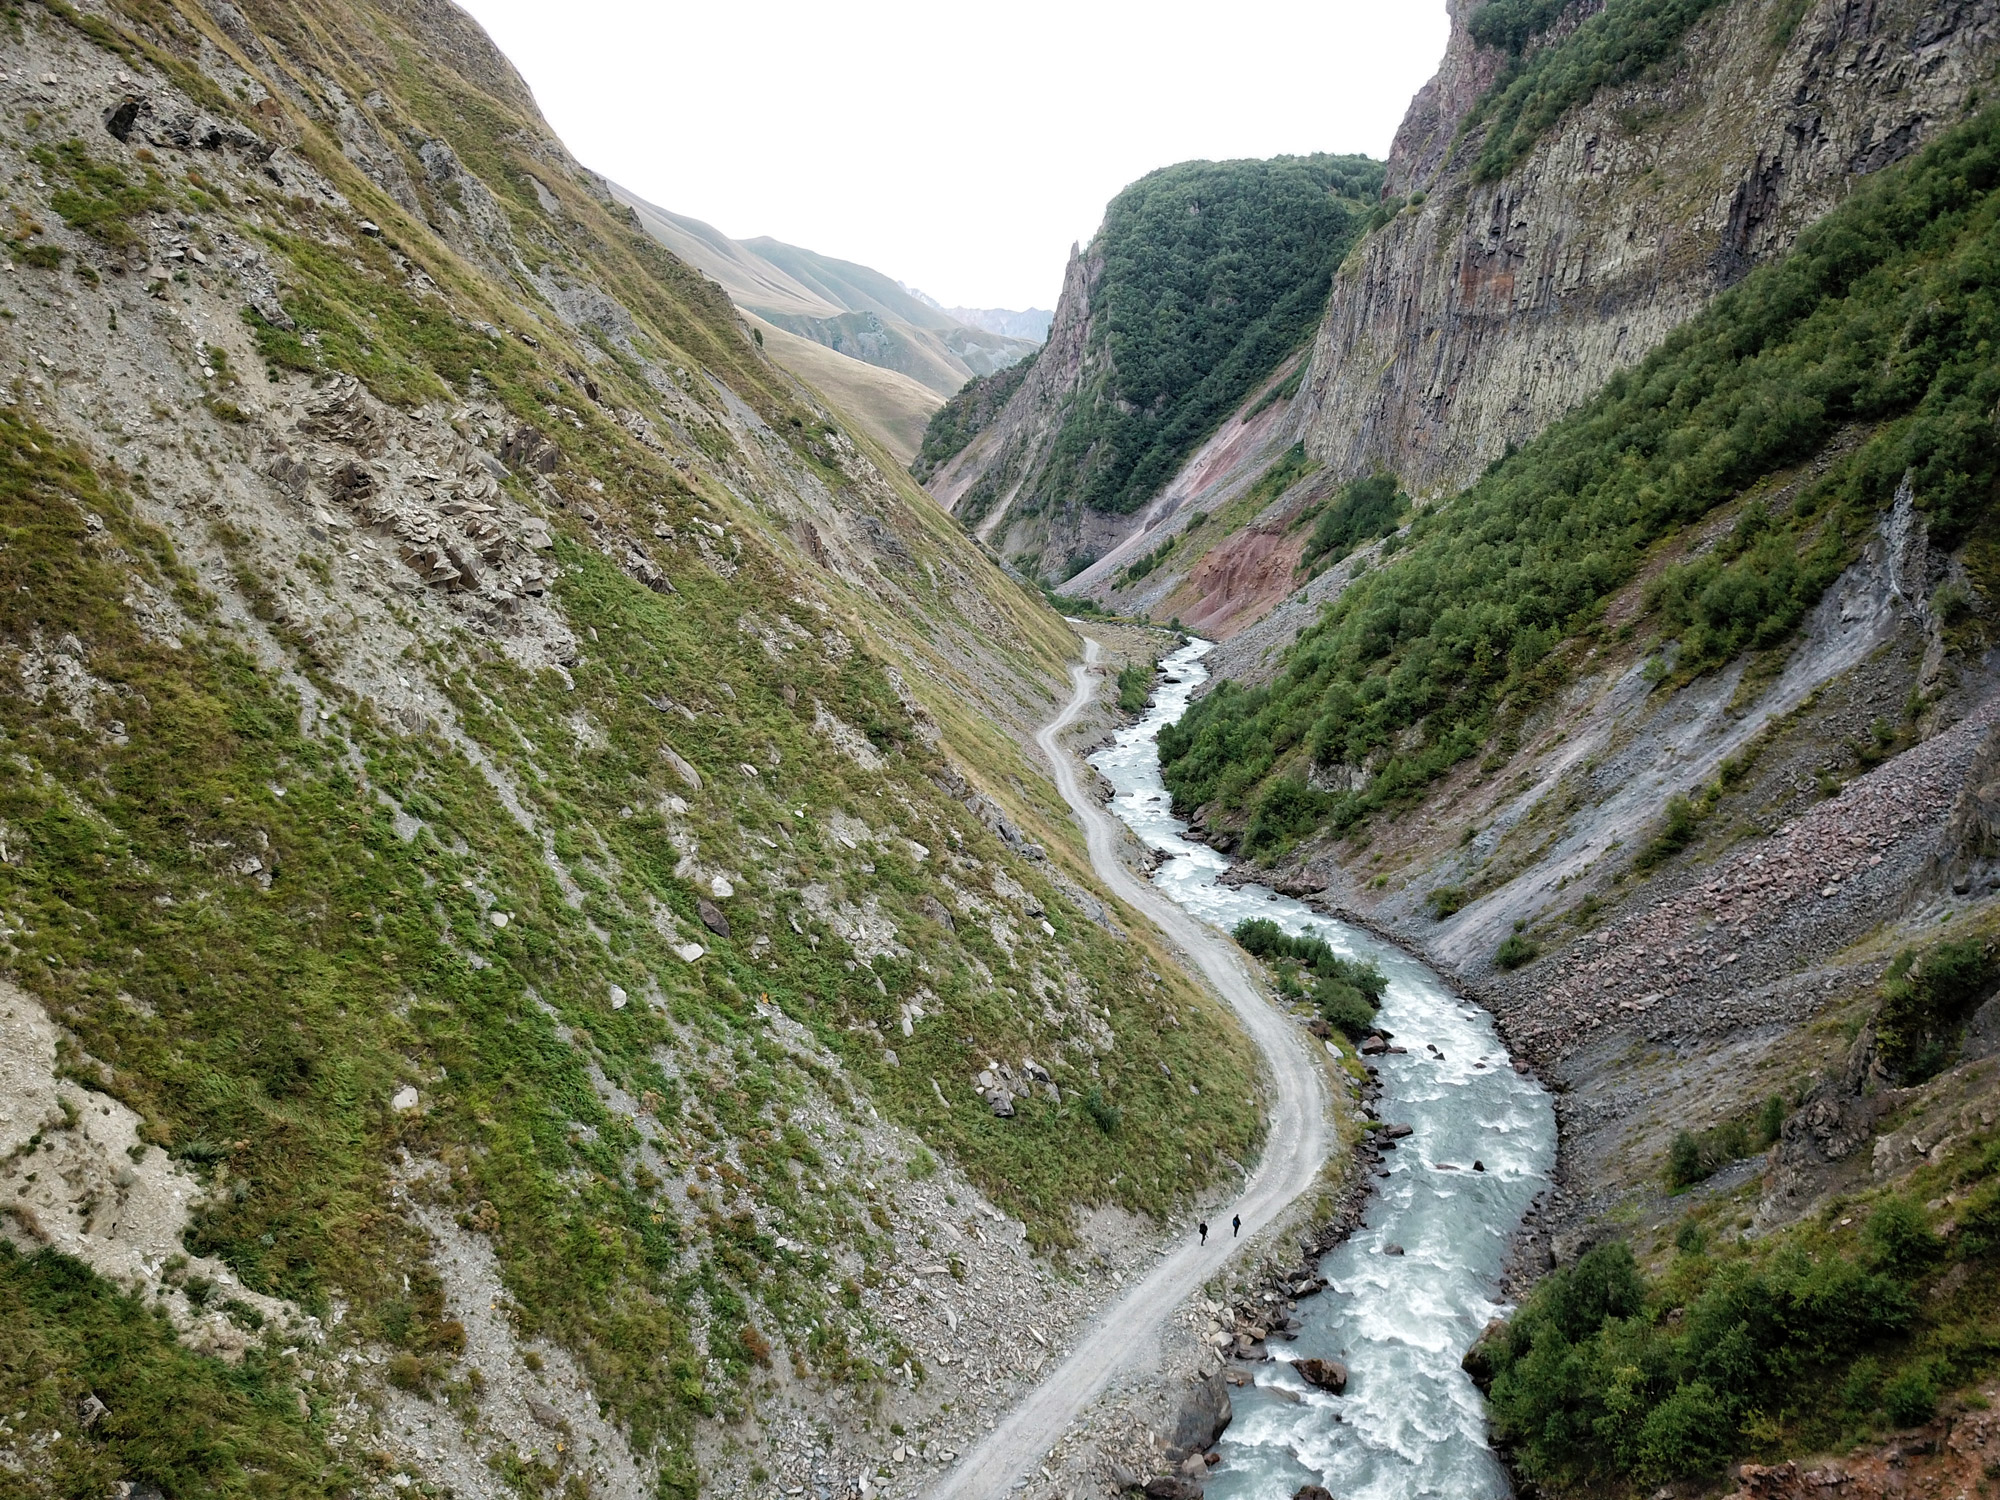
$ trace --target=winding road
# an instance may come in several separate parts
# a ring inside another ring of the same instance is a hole
[[[1265,1151],[1232,1210],[1243,1219],[1243,1238],[1202,1247],[1191,1238],[1100,1314],[1063,1360],[931,1491],[931,1500],[999,1500],[1050,1451],[1074,1418],[1169,1319],[1177,1307],[1318,1179],[1330,1141],[1325,1076],[1298,1028],[1265,1003],[1233,943],[1134,876],[1117,857],[1122,830],[1112,815],[1083,791],[1077,762],[1059,745],[1059,737],[1087,707],[1096,691],[1092,671],[1103,654],[1098,642],[1085,636],[1085,661],[1072,669],[1074,692],[1067,705],[1036,737],[1083,832],[1098,877],[1121,899],[1150,919],[1185,953],[1229,1005],[1264,1056],[1270,1075],[1270,1110]]]

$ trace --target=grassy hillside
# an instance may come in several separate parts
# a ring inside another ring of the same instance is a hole
[[[1137,509],[1169,479],[1177,465],[1248,393],[1309,335],[1323,307],[1334,272],[1381,188],[1382,166],[1365,158],[1316,156],[1263,161],[1189,162],[1148,175],[1113,199],[1094,249],[1104,257],[1090,306],[1092,344],[1101,372],[1078,394],[1024,502],[1032,508],[1074,501],[1096,510],[1123,514]]]
[[[419,1395],[472,1435],[493,1381],[440,1277],[438,1235],[455,1228],[497,1267],[489,1303],[523,1344],[562,1352],[662,1495],[699,1490],[701,1433],[772,1396],[776,1358],[810,1389],[868,1393],[924,1374],[908,1332],[860,1303],[921,1230],[900,1191],[944,1162],[1058,1250],[1091,1204],[1162,1215],[1254,1149],[1259,1125],[1246,1049],[1105,901],[1011,732],[1045,710],[1074,642],[1058,618],[991,567],[883,455],[765,357],[714,285],[662,251],[549,134],[510,68],[456,11],[303,0],[246,0],[226,27],[196,3],[122,0],[102,17],[31,4],[7,18],[49,97],[0,123],[13,240],[0,353],[26,370],[0,413],[0,669],[25,687],[0,696],[0,973],[63,1027],[62,1087],[137,1111],[144,1144],[198,1179],[185,1251],[319,1320],[324,1346],[233,1311],[252,1350],[238,1366],[178,1345],[144,1305],[216,1316],[181,1264],[127,1295],[51,1249],[32,1215],[8,1206],[0,1271],[0,1444],[38,1457],[24,1493],[99,1493],[120,1477],[193,1493],[333,1494],[388,1478],[363,1424]],[[482,1459],[530,1495],[588,1484],[563,1444],[492,1433]],[[1050,1078],[1001,1120],[970,1085],[988,1059],[1033,1057]],[[116,70],[140,75],[149,105],[122,138],[104,124]],[[862,1131],[898,1131],[900,1157],[859,1158]],[[177,144],[177,119],[215,121],[215,145]],[[116,1418],[81,1429],[76,1404],[96,1389]]]
[[[764,335],[764,348],[772,360],[820,393],[828,403],[879,442],[899,465],[909,465],[916,457],[940,402],[934,392],[899,372],[863,362],[756,318],[754,323]]]
[[[1211,803],[1246,826],[1249,847],[1269,852],[1322,826],[1347,827],[1377,808],[1411,797],[1452,765],[1483,752],[1564,684],[1565,662],[1595,631],[1603,600],[1634,576],[1654,547],[1781,469],[1826,452],[1825,471],[1782,511],[1752,504],[1723,546],[1670,567],[1650,593],[1645,618],[1622,628],[1658,632],[1663,674],[1684,678],[1784,642],[1906,481],[1937,542],[1955,546],[1990,514],[2000,465],[1988,419],[2000,387],[1985,352],[2000,320],[1994,245],[2000,206],[2000,114],[1988,111],[1908,163],[1862,185],[1849,203],[1806,233],[1787,260],[1754,275],[1581,411],[1498,465],[1466,493],[1421,514],[1394,560],[1354,582],[1295,646],[1269,689],[1219,688],[1162,740],[1169,786],[1183,808]],[[1305,780],[1311,765],[1361,771],[1359,790],[1320,792]]]

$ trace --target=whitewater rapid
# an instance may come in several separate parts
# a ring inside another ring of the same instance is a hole
[[[1089,761],[1116,789],[1111,811],[1166,859],[1152,879],[1158,889],[1196,917],[1228,932],[1247,917],[1268,917],[1289,932],[1318,934],[1343,956],[1373,961],[1390,980],[1379,1020],[1404,1052],[1378,1058],[1381,1118],[1414,1129],[1391,1153],[1361,1228],[1319,1263],[1330,1290],[1299,1305],[1303,1328],[1295,1342],[1271,1341],[1272,1362],[1250,1366],[1256,1385],[1233,1392],[1235,1416],[1206,1490],[1211,1500],[1288,1500],[1302,1484],[1319,1483],[1344,1500],[1502,1500],[1511,1490],[1487,1443],[1483,1401],[1459,1362],[1489,1320],[1502,1312],[1499,1283],[1510,1240],[1555,1165],[1556,1130],[1551,1100],[1531,1079],[1516,1073],[1489,1017],[1400,950],[1258,885],[1220,885],[1229,859],[1188,838],[1161,780],[1158,732],[1181,717],[1208,674],[1200,662],[1212,645],[1197,640],[1167,658],[1149,713]],[[1313,1356],[1342,1360],[1351,1370],[1347,1392],[1336,1398],[1312,1388],[1292,1370],[1292,1360]]]

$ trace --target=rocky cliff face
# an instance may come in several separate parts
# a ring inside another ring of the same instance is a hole
[[[1608,90],[1567,116],[1522,165],[1495,183],[1470,180],[1477,140],[1454,141],[1458,126],[1500,66],[1499,54],[1477,47],[1465,28],[1478,3],[1456,4],[1452,42],[1438,77],[1419,94],[1397,139],[1389,191],[1428,196],[1368,239],[1338,277],[1299,406],[1300,431],[1310,452],[1343,477],[1389,468],[1418,496],[1447,492],[1584,400],[1753,266],[1784,252],[1801,230],[1842,198],[1854,177],[1902,159],[1962,114],[2000,57],[2000,8],[1990,0],[1817,0],[1791,25],[1784,0],[1737,0],[1696,26],[1674,71]]]
[[[1092,343],[1091,299],[1104,264],[1101,257],[1074,246],[1048,337],[1032,371],[1000,417],[929,481],[927,488],[944,506],[976,530],[981,539],[1019,550],[1028,538],[999,534],[1023,485],[1041,468],[1060,429],[1067,405],[1097,374]],[[1080,516],[1048,522],[1040,530],[1067,538],[1080,538]]]

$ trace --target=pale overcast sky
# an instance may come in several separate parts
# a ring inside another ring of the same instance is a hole
[[[1332,151],[1384,155],[1411,96],[1433,72],[1446,42],[1445,0],[1150,0],[1016,0],[1003,6],[919,4],[909,0],[459,0],[482,22],[530,83],[546,115],[581,161],[667,209],[706,220],[737,239],[765,235],[872,266],[955,306],[1053,307],[1069,245],[1092,234],[1111,195],[1147,171],[1182,160]]]

